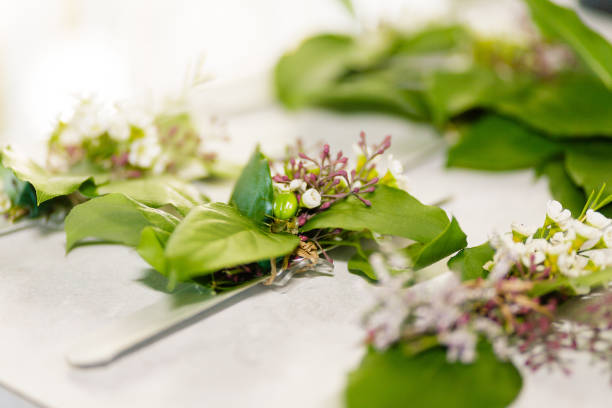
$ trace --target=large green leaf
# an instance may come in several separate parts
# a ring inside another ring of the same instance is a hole
[[[378,276],[371,265],[368,258],[365,258],[370,255],[374,251],[367,251],[364,253],[356,252],[349,260],[347,266],[349,271],[353,273],[358,274],[365,276],[368,280],[374,281],[378,280]]]
[[[483,268],[485,263],[493,259],[494,250],[487,241],[484,244],[474,247],[462,249],[459,253],[449,260],[448,267],[455,272],[459,273],[462,280],[470,280],[485,277],[487,272]]]
[[[452,254],[465,247],[467,243],[465,234],[461,229],[456,219],[453,217],[450,223],[439,235],[429,242],[423,243],[417,243],[412,245],[407,248],[406,252],[412,261],[414,269],[420,269],[430,265]]]
[[[473,39],[471,34],[466,27],[459,25],[434,25],[409,35],[402,35],[398,33],[398,38],[395,40],[394,55],[404,56],[419,55],[436,54],[464,49],[471,45]]]
[[[531,12],[533,20],[541,29],[544,35],[550,37],[558,39],[568,44],[609,88],[612,88],[612,45],[602,36],[584,24],[574,11],[558,5],[548,0],[525,0]]]
[[[573,181],[584,189],[587,194],[590,194],[593,190],[598,191],[605,182],[606,184],[605,194],[612,194],[612,143],[600,142],[592,142],[588,144],[578,144],[570,146],[567,150],[566,155],[566,168]]]
[[[168,177],[161,177],[114,181],[101,186],[96,189],[97,194],[102,195],[112,193],[121,193],[134,199],[148,206],[155,207],[162,207],[166,205],[172,205],[184,215],[194,206],[203,203],[207,201],[195,187],[176,178],[167,176]]]
[[[415,268],[421,268],[441,259],[466,246],[466,238],[455,219],[451,221],[443,210],[434,206],[426,206],[404,191],[383,185],[379,185],[375,191],[367,195],[367,199],[371,201],[371,206],[366,206],[355,197],[350,197],[335,204],[327,210],[315,216],[302,227],[302,231],[325,228],[338,228],[354,231],[368,230],[380,234],[397,236],[411,239],[417,242],[408,249],[408,254],[411,258]]]
[[[550,140],[513,120],[490,114],[485,116],[466,128],[459,143],[449,149],[447,165],[452,166],[488,170],[510,170],[533,167],[553,156],[560,154],[563,150],[563,146]]]
[[[165,246],[170,236],[170,232],[164,230],[153,226],[148,226],[142,229],[142,230],[139,242],[136,249],[140,256],[150,265],[156,270],[162,274],[167,275],[167,264],[165,254]]]
[[[297,247],[299,240],[297,236],[281,233],[272,233],[264,230],[251,219],[241,214],[238,210],[231,206],[219,203],[196,206],[178,226],[167,242],[166,251],[166,257],[168,270],[171,276],[180,281],[189,279],[196,276],[209,274],[223,268],[274,258],[289,254]]]
[[[394,73],[390,71],[377,71],[353,75],[342,81],[331,83],[324,89],[312,95],[311,104],[345,112],[365,112],[370,111],[400,115],[423,120],[428,119],[429,112],[420,90],[404,89],[393,79]]]
[[[445,212],[438,207],[424,205],[405,191],[380,184],[373,193],[368,194],[366,198],[371,201],[371,206],[366,206],[356,198],[351,196],[333,205],[327,210],[320,213],[309,220],[301,229],[305,232],[315,229],[328,228],[339,228],[354,231],[367,230],[381,234],[398,236],[408,238],[423,243],[430,242],[438,236],[447,228],[450,222]]]
[[[257,223],[261,223],[271,216],[273,211],[274,197],[274,191],[268,161],[257,148],[253,154],[241,174],[236,183],[230,199],[230,204],[234,205],[245,216]]]
[[[7,147],[2,150],[1,155],[2,165],[7,168],[13,171],[20,180],[31,183],[36,191],[37,201],[37,205],[56,197],[70,194],[76,191],[87,182],[94,182],[93,175],[56,175],[51,173],[33,161],[18,155],[11,148]]]
[[[275,84],[278,98],[289,108],[297,108],[311,103],[312,94],[325,89],[336,78],[343,73],[346,68],[348,61],[356,50],[354,39],[349,36],[329,34],[324,34],[307,39],[294,51],[283,56],[279,61],[275,69]]]
[[[176,217],[163,211],[146,206],[122,194],[115,193],[107,195],[90,200],[73,208],[66,218],[65,222],[66,240],[67,251],[71,250],[77,243],[87,238],[94,238],[101,241],[117,243],[135,247],[140,242],[142,230],[146,227],[151,226],[170,233],[179,222]]]
[[[426,99],[429,105],[434,123],[440,125],[452,117],[483,105],[488,100],[495,90],[501,90],[501,81],[492,70],[476,66],[465,71],[458,72],[438,70],[429,75],[425,92]]]
[[[561,203],[563,207],[569,209],[574,216],[578,216],[584,207],[586,200],[584,192],[579,186],[574,183],[567,171],[564,164],[564,160],[559,159],[544,163],[539,169],[539,173],[546,175],[548,181],[549,189],[553,198]]]
[[[383,352],[369,351],[361,363],[358,369],[350,373],[345,395],[348,408],[373,408],[434,407],[457,408],[502,408],[507,406],[517,397],[522,385],[521,375],[511,362],[502,362],[498,360],[487,343],[481,342],[478,348],[478,356],[476,361],[470,364],[454,363],[447,362],[445,348],[436,347],[413,356],[407,355],[400,347],[394,347]]]
[[[516,118],[527,124],[548,134],[563,137],[581,137],[597,135],[612,135],[612,116],[609,109],[612,104],[612,92],[608,89],[595,78],[587,75],[568,74],[546,81],[533,82],[530,86],[522,87],[518,91],[487,101],[487,105],[502,114]]]

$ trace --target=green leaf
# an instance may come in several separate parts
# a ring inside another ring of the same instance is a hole
[[[544,35],[561,40],[569,45],[595,73],[608,88],[612,88],[612,45],[602,36],[584,24],[574,11],[555,4],[548,0],[526,0],[534,21],[541,29]]]
[[[167,275],[167,266],[165,254],[165,246],[170,236],[169,232],[153,226],[148,226],[142,229],[142,230],[139,242],[136,249],[139,254],[146,262],[163,275]]]
[[[495,115],[489,114],[476,121],[465,130],[460,141],[448,151],[447,165],[449,166],[498,171],[519,169],[532,167],[555,155],[562,153],[563,149],[562,145],[549,140],[537,132],[523,126],[515,121]]]
[[[139,244],[142,230],[146,227],[151,226],[170,233],[179,222],[176,217],[163,211],[148,207],[122,194],[109,194],[104,196],[96,198],[74,207],[65,219],[66,245],[67,251],[71,250],[75,245],[84,239],[91,238],[107,242],[119,243],[129,246],[135,246]]]
[[[411,246],[408,252],[414,263],[415,268],[421,268],[441,259],[462,248],[466,245],[465,235],[454,218],[451,222],[444,211],[437,207],[424,205],[403,190],[383,185],[379,185],[373,193],[368,194],[366,198],[371,201],[371,206],[366,206],[353,196],[336,203],[327,210],[310,219],[301,229],[305,232],[315,229],[330,228],[338,228],[354,231],[368,230],[379,234],[403,237],[417,241],[417,245]]]
[[[460,227],[456,219],[453,217],[449,225],[434,239],[426,243],[417,243],[406,248],[406,252],[412,261],[414,269],[420,269],[430,265],[454,253],[463,248],[467,245],[466,236]]]
[[[348,260],[348,268],[350,272],[363,275],[367,278],[373,281],[377,281],[378,278],[368,259],[360,254],[361,253],[357,252]],[[368,257],[374,252],[372,251],[366,251],[365,254]]]
[[[132,198],[137,201],[151,207],[162,207],[166,205],[173,205],[180,213],[185,214],[193,207],[208,201],[194,186],[173,177],[165,176],[151,178],[135,179],[120,181],[113,181],[97,188],[96,192],[100,195],[112,193],[121,193]]]
[[[578,216],[585,204],[586,198],[583,190],[572,180],[565,167],[563,160],[555,160],[544,163],[540,168],[539,172],[547,176],[548,180],[549,189],[553,198],[561,203],[563,207],[569,209],[574,216]]]
[[[13,151],[9,146],[1,151],[1,158],[3,166],[13,171],[20,180],[31,183],[36,191],[37,205],[56,197],[70,194],[78,190],[86,181],[93,181],[92,175],[55,175],[49,172],[31,160],[20,156]]]
[[[378,185],[374,192],[365,196],[372,202],[372,206],[366,206],[356,198],[352,196],[334,204],[327,210],[318,214],[307,222],[301,229],[305,232],[315,229],[328,228],[339,228],[354,231],[368,230],[379,234],[400,236],[424,243],[433,240],[449,226],[449,219],[443,210],[434,206],[426,206],[410,195],[402,190],[382,185]]]
[[[434,124],[441,125],[452,117],[480,106],[500,87],[501,81],[492,70],[476,66],[462,72],[435,71],[428,76],[425,96],[430,108]]]
[[[483,277],[485,277],[487,273],[483,268],[484,264],[492,259],[495,252],[488,242],[485,242],[484,244],[474,247],[462,249],[459,253],[449,260],[448,267],[455,272],[459,273],[461,277],[461,280],[471,280]]]
[[[241,174],[236,183],[230,199],[230,204],[234,205],[245,216],[257,223],[263,223],[267,217],[273,216],[274,192],[268,160],[256,149]]]
[[[242,215],[238,210],[231,206],[219,203],[196,206],[179,225],[171,236],[166,247],[166,256],[169,274],[180,281],[186,280],[196,276],[210,274],[220,269],[283,256],[291,253],[298,246],[299,238],[293,235],[269,232],[262,229],[253,220]]]
[[[612,143],[604,142],[591,142],[590,144],[582,143],[570,146],[566,152],[566,160],[565,164],[567,171],[575,183],[583,188],[588,195],[593,191],[599,191],[603,184],[606,183],[606,188],[603,195],[612,194]]]
[[[392,77],[392,72],[380,71],[356,74],[338,83],[332,83],[319,92],[313,92],[311,98],[311,104],[343,112],[366,112],[370,111],[400,115],[420,119],[428,119],[429,113],[420,90],[402,89]]]
[[[345,395],[347,408],[373,408],[427,407],[470,408],[487,408],[506,407],[517,397],[522,385],[521,376],[512,363],[499,361],[487,343],[481,342],[478,347],[478,356],[476,361],[470,364],[454,363],[447,362],[445,348],[436,347],[412,356],[408,355],[398,346],[382,352],[370,350],[361,363],[358,369],[349,374],[348,384]]]
[[[336,78],[344,72],[349,60],[356,50],[354,39],[344,35],[324,34],[307,39],[293,52],[288,53],[280,59],[275,69],[275,84],[277,95],[286,107],[294,109],[309,104],[313,93],[319,92],[324,89]]]
[[[434,25],[407,36],[400,35],[395,40],[396,44],[394,54],[403,56],[412,55],[417,55],[436,54],[464,49],[471,45],[473,39],[471,34],[466,27],[459,25]]]
[[[496,98],[487,102],[488,106],[502,114],[516,118],[527,124],[548,134],[560,137],[581,137],[597,135],[612,135],[612,116],[609,108],[612,104],[612,92],[591,76],[574,74],[560,75],[552,80],[535,82],[511,94]]]

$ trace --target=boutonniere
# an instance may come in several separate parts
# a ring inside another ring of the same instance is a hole
[[[441,208],[424,205],[398,186],[398,163],[390,162],[390,166],[383,167],[391,141],[389,136],[379,144],[368,146],[363,133],[358,143],[359,155],[354,164],[341,152],[335,152],[327,145],[313,155],[300,149],[286,160],[277,163],[265,157],[258,149],[254,152],[237,181],[228,204],[214,203],[194,206],[184,218],[154,209],[120,194],[109,194],[75,207],[66,219],[67,246],[69,250],[84,238],[95,238],[134,246],[142,257],[158,271],[168,277],[170,285],[183,281],[193,281],[219,292],[230,290],[245,283],[265,278],[268,284],[286,280],[288,275],[318,268],[329,271],[333,264],[329,251],[340,246],[356,247],[356,253],[348,265],[376,280],[368,261],[366,241],[371,244],[381,236],[401,237],[408,243],[402,250],[414,268],[422,268],[455,252],[466,245],[465,236],[454,218],[450,219]]]
[[[405,287],[410,273],[391,276],[388,272],[390,262],[378,253],[372,261],[381,279],[378,305],[364,319],[370,351],[359,368],[350,375],[347,397],[349,408],[372,406],[371,401],[377,401],[380,406],[395,406],[406,400],[419,400],[423,406],[473,406],[484,399],[490,407],[505,407],[514,400],[521,388],[521,375],[508,358],[514,355],[530,369],[559,368],[568,373],[572,368],[564,353],[568,351],[582,351],[590,354],[596,362],[612,365],[612,342],[610,338],[612,297],[605,293],[583,298],[595,288],[607,286],[612,280],[612,221],[596,211],[612,201],[612,196],[602,198],[603,187],[597,196],[592,194],[582,212],[575,218],[556,201],[548,202],[544,223],[537,229],[514,223],[509,233],[493,234],[489,242],[477,247],[464,249],[449,261],[450,268],[456,272],[413,287]],[[421,374],[429,370],[438,372],[436,385],[448,391],[435,396],[427,391],[431,378]],[[411,384],[406,387],[401,377]]]
[[[29,159],[22,157],[8,147],[0,152],[1,161],[0,212],[11,222],[27,217],[55,216],[60,220],[73,206],[93,197],[114,192],[121,192],[153,207],[172,205],[182,212],[194,205],[204,202],[205,198],[186,182],[195,179],[228,175],[230,166],[224,171],[215,154],[206,146],[226,137],[224,123],[216,118],[210,118],[203,129],[198,129],[190,115],[182,110],[170,110],[155,115],[121,108],[117,105],[108,106],[89,99],[80,101],[69,118],[59,121],[48,142],[48,153],[46,165],[42,166]]]

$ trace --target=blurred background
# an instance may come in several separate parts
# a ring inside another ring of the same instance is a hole
[[[197,96],[202,111],[215,111],[228,115],[260,108],[273,102],[269,84],[271,69],[280,55],[298,44],[305,36],[327,30],[353,32],[375,27],[381,21],[391,22],[408,29],[417,29],[432,21],[447,20],[468,21],[475,29],[511,37],[520,35],[519,27],[527,15],[521,1],[431,0],[356,0],[351,4],[338,0],[259,0],[255,1],[141,0],[124,1],[118,0],[23,0],[0,2],[0,143],[22,146],[32,154],[40,156],[44,148],[43,144],[60,113],[74,104],[75,96],[93,94],[110,101],[136,98],[151,102],[179,93],[188,73],[200,70],[211,79]],[[583,17],[607,34],[604,20],[595,13],[581,10]]]

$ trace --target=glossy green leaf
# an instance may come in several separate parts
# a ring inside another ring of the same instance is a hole
[[[487,241],[483,244],[478,246],[463,249],[456,255],[449,260],[448,265],[449,268],[460,275],[462,280],[471,280],[487,276],[487,272],[483,268],[484,264],[492,259],[495,252]]]
[[[435,71],[428,77],[425,95],[432,113],[433,122],[439,126],[452,117],[483,105],[495,91],[500,88],[501,81],[492,70],[479,67],[475,67],[461,72]]]
[[[162,207],[166,205],[172,205],[184,215],[194,206],[208,201],[194,186],[173,177],[155,177],[153,178],[147,178],[118,181],[113,181],[107,184],[101,186],[96,189],[97,194],[102,195],[112,193],[120,193],[130,197],[139,202],[152,207]]]
[[[376,273],[366,257],[362,256],[358,251],[348,260],[348,268],[350,272],[363,275],[367,278],[373,281],[379,280]],[[367,251],[364,255],[369,256],[374,251]]]
[[[148,226],[142,229],[142,230],[139,242],[136,249],[140,256],[150,265],[156,270],[162,274],[167,275],[167,266],[165,254],[165,246],[170,236],[170,232],[152,226]]]
[[[413,356],[407,355],[400,347],[394,347],[383,352],[369,351],[357,369],[349,374],[348,385],[345,395],[347,408],[373,408],[431,407],[466,408],[505,408],[517,397],[522,385],[521,376],[512,363],[499,361],[487,343],[481,342],[478,348],[478,356],[475,362],[468,364],[447,362],[445,348],[436,347]]]
[[[139,244],[142,230],[146,227],[151,226],[170,233],[179,222],[178,218],[163,211],[146,206],[122,194],[110,194],[87,201],[73,208],[65,219],[66,247],[68,252],[78,243],[87,238],[93,238],[100,241],[118,243],[130,246],[135,246]]]
[[[291,253],[298,246],[299,238],[293,235],[269,232],[263,229],[251,219],[244,216],[234,207],[219,203],[196,206],[179,225],[169,239],[166,248],[166,259],[169,273],[179,281],[186,280],[196,276],[209,274],[220,269],[283,256]]]
[[[587,26],[578,16],[575,11],[558,5],[548,0],[525,0],[530,10],[533,20],[541,29],[544,35],[560,40],[571,46],[574,50],[601,80],[607,87],[612,88],[612,45],[601,35]]]
[[[540,168],[539,172],[547,177],[550,192],[554,199],[560,202],[563,206],[571,211],[574,216],[578,216],[584,207],[586,200],[584,191],[577,185],[574,182],[566,170],[563,160],[560,159],[544,163]]]
[[[612,104],[612,92],[592,76],[567,74],[547,81],[535,82],[522,90],[488,102],[489,106],[500,113],[516,118],[525,123],[550,135],[555,135],[561,137],[583,137],[597,135],[603,135],[612,136],[612,116],[609,109]]]
[[[607,142],[594,142],[587,144],[579,144],[571,146],[567,149],[565,163],[567,171],[575,183],[583,188],[588,195],[593,191],[598,191],[605,182],[606,184],[605,194],[612,194],[612,143]]]
[[[419,55],[436,54],[464,49],[471,45],[473,40],[472,35],[465,26],[457,25],[434,25],[412,34],[408,35],[398,35],[394,51],[394,55],[406,56],[407,55]]]
[[[274,191],[268,161],[257,148],[253,154],[241,174],[236,183],[230,199],[230,204],[234,205],[242,214],[257,223],[263,223],[267,217],[271,217],[273,213],[274,197]]]
[[[463,248],[467,245],[466,236],[460,227],[456,219],[453,217],[450,223],[439,235],[429,242],[423,243],[417,243],[412,245],[407,248],[406,253],[412,261],[413,269],[420,269],[430,265],[454,253]]]
[[[275,81],[277,96],[287,108],[297,108],[309,104],[312,98],[312,94],[323,90],[346,69],[347,63],[355,51],[355,43],[353,37],[342,35],[326,34],[313,37],[306,40],[294,51],[286,54],[279,61],[275,69]]]
[[[20,180],[31,183],[36,191],[37,201],[37,205],[56,197],[70,194],[78,190],[86,181],[93,181],[92,175],[54,175],[30,159],[24,158],[15,153],[11,148],[7,147],[1,151],[2,166],[13,171]]]
[[[343,112],[379,112],[411,117],[418,119],[428,119],[429,113],[420,90],[403,89],[390,77],[391,73],[383,71],[354,75],[340,82],[330,83],[326,88],[319,92],[312,92],[311,104]]]
[[[459,142],[448,150],[448,166],[498,171],[519,169],[533,167],[553,156],[561,154],[563,150],[562,145],[548,139],[515,121],[495,115],[486,115],[471,125],[467,125]]]
[[[379,234],[396,236],[412,239],[418,243],[409,248],[408,253],[413,261],[416,268],[422,268],[451,254],[466,246],[465,235],[454,218],[451,222],[444,211],[437,207],[424,205],[404,191],[383,185],[379,185],[375,191],[366,196],[372,205],[368,207],[354,197],[350,197],[335,204],[327,210],[315,216],[302,227],[302,231],[326,228],[338,228],[354,231],[368,230]]]
[[[366,206],[356,198],[351,196],[335,204],[328,209],[312,218],[302,227],[302,231],[325,228],[339,228],[354,231],[368,230],[379,234],[400,236],[424,243],[434,239],[449,226],[449,220],[445,212],[438,207],[424,205],[405,191],[387,186],[381,185],[373,192],[365,197],[372,202],[372,206]]]

